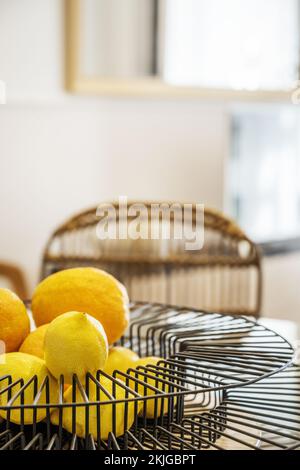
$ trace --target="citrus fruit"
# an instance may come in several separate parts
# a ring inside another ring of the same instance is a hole
[[[23,342],[19,350],[21,352],[33,355],[42,359],[44,359],[44,340],[47,328],[48,328],[48,323],[39,327],[28,335]]]
[[[76,433],[79,437],[84,438],[87,430],[96,440],[99,437],[97,431],[99,427],[101,439],[107,440],[110,432],[113,432],[113,405],[109,403],[108,404],[94,405],[89,406],[89,410],[88,431],[86,428],[86,407],[80,406],[76,408]],[[116,437],[123,435],[125,431],[132,426],[135,417],[138,413],[140,409],[140,405],[138,401],[136,406],[134,402],[128,402],[127,417],[127,422],[125,422],[125,403],[122,402],[115,405],[115,417],[116,423],[115,433]],[[131,392],[127,393],[120,385],[116,384],[115,389],[113,394],[113,385],[112,381],[105,377],[100,377],[101,386],[116,400],[122,400],[136,397]],[[101,389],[98,396],[99,400],[97,400],[97,393],[95,384],[90,381],[89,390],[89,402],[102,401],[110,401],[110,397]],[[63,409],[63,413],[62,424],[65,429],[71,433],[73,432],[73,425],[72,408],[68,407]],[[65,403],[73,403],[73,387],[71,387],[64,393],[64,399]],[[59,413],[57,409],[51,414],[51,422],[57,426],[59,422]],[[76,403],[83,403],[84,400],[77,387],[76,390]]]
[[[115,370],[118,370],[122,372],[126,373],[128,369],[136,367],[135,366],[136,361],[138,361],[139,357],[136,353],[129,349],[121,346],[118,346],[110,348],[104,370],[107,374],[112,375]],[[125,381],[126,381],[126,378],[121,376],[122,375],[117,374],[116,377]]]
[[[165,380],[171,382],[170,373],[164,364],[159,365],[159,371],[147,366],[157,366],[158,362],[163,360],[162,358],[151,356],[153,357],[145,357],[140,359],[136,362],[135,367],[142,366],[148,370],[141,369],[141,372],[145,373],[149,376],[147,378],[139,374],[137,378],[144,381],[145,385],[149,385],[159,390],[157,391],[151,389],[141,384],[138,385],[138,393],[143,396],[149,396],[161,393],[168,393],[176,391],[176,387],[172,387],[168,384],[165,384],[158,380]],[[149,399],[145,402],[146,412],[146,417],[153,418],[162,414],[166,414],[169,410],[171,402],[170,398]],[[172,401],[172,407],[176,402],[176,397],[174,397]],[[156,410],[154,409],[156,404]]]
[[[4,341],[5,352],[10,352],[17,351],[24,340],[30,331],[30,322],[25,305],[19,298],[18,296],[8,289],[0,288],[0,341]]]
[[[10,388],[11,389],[0,394],[0,412],[0,416],[17,424],[22,423],[22,414],[20,409],[11,409],[9,415],[6,410],[2,410],[1,407],[6,406],[8,402],[21,388],[25,384],[35,376],[37,377],[37,391],[38,391],[47,375],[49,379],[50,403],[56,404],[58,400],[58,384],[50,374],[43,360],[32,355],[19,352],[6,353],[0,363],[0,378],[6,376],[10,376],[13,381],[9,382],[8,377],[0,381],[0,392],[8,387],[9,383],[19,382]],[[43,420],[47,414],[46,408],[37,408],[35,418],[32,407],[24,409],[24,424],[31,424],[35,421],[38,422]],[[35,385],[33,380],[24,391],[24,405],[30,405],[33,403],[35,394]],[[47,403],[46,398],[46,387],[44,387],[39,399],[36,404],[41,405]],[[10,406],[19,406],[21,403],[21,396],[19,396]]]
[[[109,344],[111,344],[118,340],[123,334],[129,322],[128,303],[128,296],[125,287],[121,284],[111,275],[101,270],[94,268],[74,268],[61,271],[51,275],[40,283],[35,290],[32,301],[32,311],[35,322],[37,326],[50,322],[59,315],[71,311],[86,312],[100,321],[106,332]]]
[[[84,379],[87,372],[93,373],[104,367],[108,353],[108,348],[106,335],[101,323],[94,318],[82,312],[68,312],[57,317],[50,323],[46,331],[44,344],[45,362],[51,373],[54,377],[58,379],[63,375],[66,383],[72,384],[73,373],[77,375],[80,379]]]

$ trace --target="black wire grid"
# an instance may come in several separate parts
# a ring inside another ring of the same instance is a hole
[[[49,378],[39,384],[36,377],[26,383],[22,381],[12,382],[11,377],[0,377],[0,396],[6,394],[8,401],[1,409],[6,411],[6,418],[0,425],[0,450],[17,449],[82,449],[103,450],[110,449],[181,450],[246,449],[296,449],[300,447],[300,369],[292,365],[293,350],[289,343],[276,333],[244,317],[217,314],[155,304],[136,303],[131,306],[131,322],[129,330],[119,343],[132,349],[141,356],[157,356],[162,358],[156,365],[140,366],[125,373],[116,370],[112,377],[99,370],[95,376],[88,374],[84,384],[75,375],[73,379],[72,400],[66,404],[64,400],[64,380],[61,376],[57,401],[50,403]],[[84,437],[77,432],[78,409],[84,409]],[[110,411],[104,416],[110,433],[103,437],[101,422],[104,407]],[[32,387],[32,403],[24,405],[24,394]],[[32,410],[32,425],[25,424],[25,410]],[[46,417],[42,422],[37,422],[37,409],[44,409]],[[14,424],[10,418],[14,410],[19,411],[19,424]],[[71,429],[65,430],[64,419],[67,412],[71,418]],[[56,425],[52,424],[50,416],[54,408],[58,416]],[[96,427],[91,424],[91,414],[96,418]],[[40,403],[43,392],[46,400]],[[122,390],[121,397],[117,390]]]

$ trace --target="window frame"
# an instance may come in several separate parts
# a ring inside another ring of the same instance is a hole
[[[225,181],[223,194],[224,198],[224,206],[226,211],[239,222],[233,213],[232,208],[230,189],[230,160],[232,157],[233,146],[232,145],[233,141],[232,136],[232,117],[235,112],[243,111],[247,110],[247,103],[243,101],[242,103],[230,103],[227,109],[228,143],[227,150],[224,173],[224,181]],[[292,236],[282,237],[271,239],[257,240],[250,237],[259,248],[264,256],[272,256],[283,255],[296,252],[300,252],[300,234],[291,235]],[[300,100],[298,104],[291,103],[291,96],[288,103],[281,101],[279,103],[271,102],[270,105],[276,105],[287,107],[299,106],[299,113],[300,111]],[[257,101],[250,105],[264,108],[265,102]],[[299,83],[299,98],[300,96],[300,81]],[[300,114],[299,116],[299,126],[300,124]]]
[[[268,241],[260,243],[257,243],[263,255],[268,257],[272,256],[285,255],[296,252],[300,252],[300,236],[298,237],[285,239],[273,241]]]
[[[243,101],[248,102],[290,102],[293,93],[296,89],[284,90],[236,90],[227,88],[221,89],[197,86],[178,86],[166,83],[159,77],[155,77],[128,80],[93,77],[88,77],[84,75],[80,69],[80,40],[81,36],[80,25],[80,2],[83,0],[65,0],[64,8],[65,10],[65,89],[71,93],[85,95],[103,95],[132,97],[185,98],[189,99],[191,98],[214,102],[239,102]],[[300,27],[300,0],[299,1],[299,11],[298,18]],[[298,77],[300,81],[300,63]],[[300,36],[299,38],[299,52],[300,50]]]

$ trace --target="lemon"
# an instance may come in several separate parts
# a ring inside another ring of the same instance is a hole
[[[65,383],[71,384],[72,380],[73,374],[77,374],[79,378],[84,380],[86,373],[90,372],[93,374],[98,370],[104,368],[108,353],[108,348],[106,335],[101,323],[94,318],[84,313],[78,312],[68,312],[57,317],[50,323],[46,331],[44,344],[45,360],[47,366],[54,377],[59,379],[60,375],[64,375]]]
[[[19,352],[6,353],[1,359],[0,366],[0,378],[6,376],[11,376],[12,382],[23,380],[23,385],[35,376],[37,377],[37,391],[40,388],[45,378],[49,376],[50,403],[56,404],[58,400],[58,384],[50,374],[43,360],[32,355]],[[6,406],[8,402],[22,387],[22,383],[18,382],[17,384],[10,388],[11,396],[9,396],[9,391],[0,394],[0,415],[3,418],[8,419],[16,424],[20,424],[22,420],[22,415],[20,409],[11,409],[9,416],[1,407]],[[34,418],[33,408],[24,409],[24,424],[32,424],[36,419],[36,422],[42,421],[46,417],[47,413],[46,408],[38,408],[36,412],[36,418]],[[35,394],[34,387],[34,382],[31,382],[24,392],[24,404],[29,405],[33,404]],[[41,405],[47,403],[46,398],[46,387],[44,387],[39,399],[36,404]],[[0,381],[0,392],[9,386],[9,380],[6,378]],[[19,396],[10,406],[17,406],[21,404],[21,397]]]
[[[33,355],[42,359],[44,359],[44,340],[47,328],[48,328],[48,323],[39,327],[28,335],[23,342],[19,350],[21,352]]]
[[[71,311],[75,311],[86,312],[100,321],[106,332],[109,344],[111,344],[118,340],[123,334],[128,325],[129,320],[128,305],[128,296],[125,287],[121,284],[112,276],[104,271],[94,268],[75,268],[61,271],[54,274],[43,280],[37,287],[33,295],[32,304],[32,311],[35,322],[37,326],[50,322],[59,315]]]
[[[112,375],[115,370],[117,370],[126,373],[128,369],[135,367],[135,363],[139,360],[139,356],[131,350],[127,348],[119,346],[113,347],[109,350],[108,358],[105,365],[104,370],[107,374]],[[126,381],[126,378],[118,374],[115,376],[119,379]]]
[[[101,439],[107,440],[110,432],[113,432],[113,405],[108,403],[103,405],[93,405],[89,406],[89,422],[88,434],[92,434],[95,440],[99,437],[97,432],[98,426],[101,434]],[[134,420],[140,409],[140,405],[138,401],[136,406],[134,402],[128,402],[127,413],[127,422],[125,422],[125,403],[122,402],[115,405],[115,415],[116,423],[115,433],[116,437],[121,436],[132,426]],[[103,388],[107,391],[109,395],[117,400],[122,400],[136,397],[131,392],[127,393],[120,385],[116,384],[114,391],[112,381],[105,377],[101,377],[100,382]],[[85,406],[76,407],[76,433],[79,437],[84,438],[86,434],[86,415]],[[110,401],[111,398],[101,389],[97,400],[97,396],[96,385],[90,382],[89,391],[89,402],[102,401]],[[62,424],[64,428],[71,433],[73,432],[73,424],[72,409],[69,407],[63,409],[63,413]],[[65,403],[72,403],[73,387],[71,387],[64,393],[64,399]],[[57,409],[51,414],[51,422],[57,426],[59,423],[59,413]],[[76,390],[76,403],[83,403],[84,400],[77,387]]]
[[[19,298],[18,296],[8,289],[0,288],[0,339],[4,344],[5,352],[10,352],[17,351],[24,340],[30,331],[30,322],[25,305]]]
[[[156,391],[149,388],[145,389],[144,385],[138,384],[138,392],[140,395],[149,396],[161,393],[168,393],[177,391],[175,387],[170,388],[169,384],[165,384],[156,379],[165,380],[171,382],[170,373],[164,364],[159,365],[160,368],[164,368],[165,372],[162,370],[157,371],[153,368],[146,366],[151,365],[156,366],[158,362],[164,360],[161,358],[152,356],[139,359],[136,363],[135,367],[141,366],[146,367],[148,370],[141,369],[141,372],[145,373],[149,376],[147,378],[139,374],[137,378],[144,381],[146,385],[151,385],[160,391]],[[174,406],[176,402],[176,398],[175,396],[171,402],[170,398],[148,400],[145,402],[146,412],[146,416],[153,419],[155,416],[155,405],[157,401],[156,415],[159,416],[168,413],[170,405]]]

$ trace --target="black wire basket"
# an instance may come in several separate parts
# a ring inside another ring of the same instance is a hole
[[[181,450],[223,449],[287,449],[300,447],[300,370],[292,366],[293,349],[287,341],[276,333],[245,317],[216,314],[157,304],[134,303],[131,307],[131,323],[127,333],[121,338],[120,344],[130,348],[141,356],[156,356],[162,358],[154,365],[140,366],[135,369],[128,369],[127,373],[116,370],[112,377],[99,370],[95,376],[87,374],[84,384],[74,374],[72,386],[65,392],[64,377],[60,378],[57,395],[53,401],[49,376],[40,383],[35,376],[25,384],[22,380],[14,382],[10,376],[0,377],[0,413],[5,418],[0,425],[0,450],[77,449],[104,450],[110,449]],[[6,405],[1,404],[1,395],[6,397]]]

